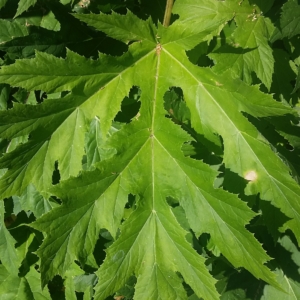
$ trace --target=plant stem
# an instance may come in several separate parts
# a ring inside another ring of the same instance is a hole
[[[167,0],[165,12],[164,16],[163,25],[163,26],[168,27],[170,23],[172,9],[174,1],[175,0]]]

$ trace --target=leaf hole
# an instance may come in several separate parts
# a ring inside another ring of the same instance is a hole
[[[115,119],[116,122],[126,123],[130,123],[134,117],[135,118],[138,119],[139,115],[139,111],[141,103],[139,100],[140,100],[141,91],[139,87],[135,86],[133,86],[130,90],[128,96],[125,97],[122,101],[121,105],[121,109],[116,116]]]
[[[57,275],[56,274],[50,282],[49,280],[48,287],[49,291],[52,299],[64,299],[65,297],[65,290],[64,281],[61,276]]]
[[[59,183],[60,182],[60,178],[61,178],[58,166],[58,161],[56,161],[54,166],[55,168],[52,174],[52,184],[55,185]]]
[[[126,204],[125,205],[123,217],[122,223],[123,222],[127,219],[128,219],[131,214],[136,208],[136,203],[138,199],[138,196],[131,194],[128,195],[128,200]]]

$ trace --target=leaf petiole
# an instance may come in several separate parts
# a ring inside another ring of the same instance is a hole
[[[164,16],[163,25],[163,26],[167,27],[169,26],[171,17],[172,9],[174,1],[175,0],[167,0],[165,12]]]

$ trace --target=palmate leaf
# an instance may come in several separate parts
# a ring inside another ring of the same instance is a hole
[[[64,276],[76,259],[84,266],[90,258],[102,228],[107,229],[116,240],[107,251],[106,259],[96,273],[99,278],[94,299],[104,299],[121,288],[132,275],[136,275],[135,299],[186,299],[187,295],[182,285],[183,280],[192,288],[197,296],[206,299],[219,299],[214,280],[206,268],[205,261],[185,238],[187,232],[181,227],[166,200],[168,196],[176,199],[183,208],[190,226],[197,237],[204,233],[210,234],[211,240],[234,267],[244,267],[256,277],[276,286],[275,275],[264,265],[270,258],[256,239],[245,227],[256,214],[238,196],[214,187],[214,181],[218,173],[201,161],[185,157],[181,150],[182,145],[192,140],[186,132],[165,116],[163,98],[170,87],[176,86],[182,89],[185,101],[191,112],[191,121],[194,129],[212,143],[216,143],[216,134],[223,138],[225,166],[249,181],[245,193],[258,194],[279,208],[290,220],[283,225],[300,237],[300,188],[290,175],[288,168],[272,150],[257,128],[247,120],[247,114],[257,118],[293,114],[293,110],[259,91],[258,87],[251,87],[239,80],[232,80],[228,74],[216,75],[211,69],[195,66],[188,59],[185,52],[217,33],[232,13],[221,15],[207,27],[191,25],[188,17],[189,10],[185,8],[186,0],[182,0],[174,10],[182,17],[169,27],[155,26],[150,20],[138,22],[132,13],[122,16],[114,13],[110,15],[75,15],[81,20],[103,32],[126,43],[133,41],[124,55],[116,57],[101,54],[97,60],[89,60],[69,51],[65,60],[37,52],[35,59],[21,60],[0,70],[0,81],[30,90],[39,89],[50,93],[68,91],[62,99],[49,99],[35,106],[15,104],[13,109],[0,113],[0,135],[6,139],[29,134],[29,141],[0,158],[1,168],[9,168],[0,180],[2,197],[20,194],[31,184],[43,195],[53,195],[62,199],[62,205],[41,216],[31,226],[45,233],[45,240],[37,253],[41,259],[41,272],[43,286],[57,274]],[[80,172],[86,133],[92,119],[97,116],[101,123],[102,138],[106,136],[123,100],[133,85],[141,89],[141,107],[139,116],[123,127],[105,142],[105,149],[114,149],[114,156],[95,164],[93,170]],[[136,205],[132,207],[133,212],[122,222],[125,207],[129,194],[136,195]],[[62,180],[59,185],[51,187],[52,171],[57,160]],[[224,4],[233,5],[231,0]],[[136,21],[142,26],[137,29]]]
[[[53,269],[63,274],[67,269],[74,256],[82,261],[91,250],[101,227],[109,228],[110,232],[115,233],[118,222],[122,216],[121,212],[127,199],[126,195],[130,192],[142,196],[138,208],[123,225],[121,229],[121,236],[108,252],[108,257],[98,274],[100,282],[98,297],[102,299],[121,287],[132,274],[141,275],[143,279],[136,286],[136,297],[157,298],[153,293],[158,292],[161,298],[175,297],[182,298],[182,290],[177,291],[178,281],[170,272],[177,270],[182,274],[186,282],[191,285],[198,295],[208,299],[216,297],[211,281],[204,278],[207,276],[204,265],[197,263],[196,256],[189,244],[184,241],[184,232],[179,226],[164,200],[169,195],[180,199],[189,216],[200,215],[203,220],[200,225],[193,224],[193,227],[199,226],[198,232],[210,232],[225,255],[237,266],[244,266],[260,277],[272,282],[272,276],[268,269],[260,265],[268,258],[254,238],[243,227],[244,220],[253,217],[253,213],[234,196],[222,191],[214,191],[212,182],[216,174],[201,162],[196,168],[194,161],[184,158],[180,150],[180,145],[188,136],[169,122],[161,118],[164,113],[159,106],[155,105],[155,121],[146,112],[152,107],[142,108],[141,114],[146,116],[149,120],[140,119],[114,135],[112,142],[120,154],[119,158],[99,164],[101,171],[96,170],[92,173],[85,173],[78,178],[64,183],[54,192],[59,197],[68,199],[63,206],[40,218],[33,226],[38,229],[48,231],[48,237],[39,252],[42,257],[43,272],[47,270],[45,283],[54,275]],[[161,286],[165,271],[169,275],[161,290],[157,285],[159,280]],[[236,225],[226,216],[229,211],[235,214]],[[172,174],[177,174],[178,186],[170,181]],[[186,198],[193,199],[195,194],[199,201],[192,203],[185,203]],[[109,206],[115,210],[113,214],[104,213]],[[200,212],[204,210],[212,212],[204,218]],[[89,203],[79,195],[88,193]],[[255,253],[256,263],[251,262],[250,255]],[[148,290],[148,281],[153,282],[153,290]],[[113,191],[118,194],[113,197],[119,202],[112,202]],[[169,263],[167,254],[171,251],[172,255]],[[149,245],[159,245],[153,248],[149,251]],[[196,263],[200,273],[193,269]],[[143,177],[138,176],[143,167]],[[196,271],[197,276],[188,277]],[[61,218],[69,221],[62,224]],[[226,235],[226,245],[222,240]],[[229,249],[236,249],[235,254]],[[151,271],[153,265],[158,267]],[[65,195],[66,190],[72,191]],[[154,161],[154,156],[159,158]],[[169,265],[174,265],[171,270]],[[114,277],[115,272],[118,280]],[[236,219],[241,216],[240,221]]]

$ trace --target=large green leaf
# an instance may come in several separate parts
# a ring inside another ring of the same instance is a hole
[[[35,58],[17,60],[14,64],[1,67],[0,82],[28,90],[41,90],[47,93],[58,93],[56,98],[51,97],[36,105],[13,104],[13,108],[0,112],[0,133],[3,140],[29,135],[28,141],[0,158],[0,167],[7,170],[0,179],[2,197],[26,194],[33,186],[41,195],[33,193],[32,203],[21,196],[24,208],[35,212],[37,220],[29,225],[45,234],[45,238],[37,253],[41,260],[40,269],[43,287],[57,274],[67,279],[67,298],[75,298],[74,285],[70,271],[76,260],[85,269],[90,263],[95,266],[92,255],[102,230],[106,228],[113,238],[112,245],[106,250],[106,258],[97,271],[98,281],[95,290],[95,299],[104,299],[121,289],[132,276],[136,276],[135,299],[187,299],[184,281],[197,296],[206,299],[218,299],[219,295],[215,286],[216,281],[207,268],[205,258],[194,250],[185,230],[190,227],[196,239],[209,234],[211,243],[234,268],[244,268],[256,277],[278,288],[281,283],[265,264],[271,259],[261,245],[246,227],[256,215],[247,204],[236,195],[215,186],[218,172],[202,161],[184,155],[183,146],[194,142],[193,138],[166,116],[164,100],[166,92],[180,87],[186,106],[186,115],[192,126],[189,131],[217,149],[225,148],[217,155],[222,156],[225,167],[244,180],[246,195],[260,195],[261,199],[269,201],[287,216],[283,229],[292,229],[300,245],[300,187],[290,175],[290,169],[273,150],[253,119],[284,116],[289,124],[297,114],[294,110],[260,91],[258,86],[251,86],[237,78],[233,80],[230,70],[218,75],[212,69],[200,67],[190,62],[186,53],[200,43],[212,39],[234,16],[237,27],[233,35],[243,48],[254,47],[241,58],[243,67],[249,62],[242,74],[250,74],[253,70],[266,87],[270,88],[274,61],[267,41],[273,26],[270,21],[257,12],[248,20],[249,4],[235,1],[207,1],[177,0],[174,10],[180,17],[167,29],[159,23],[156,27],[150,19],[142,21],[129,11],[126,15],[76,14],[78,19],[116,39],[129,44],[127,53],[117,57],[101,54],[95,59],[88,59],[68,50],[65,59],[37,51]],[[133,86],[141,89],[141,108],[137,115],[118,131],[110,129],[123,101]],[[45,213],[48,209],[37,208],[37,203],[52,195],[62,200],[62,204]],[[173,206],[180,205],[189,225],[184,230],[170,205],[171,198]],[[52,174],[55,169],[57,163],[61,181],[58,185],[52,186]],[[257,60],[257,65],[253,66],[252,59]],[[20,282],[27,285],[23,277]],[[243,35],[243,28],[249,36]],[[199,20],[199,10],[203,12]]]
[[[224,255],[237,267],[244,266],[257,277],[273,283],[273,275],[263,264],[269,258],[244,226],[255,215],[237,197],[213,188],[213,183],[216,173],[203,164],[183,157],[180,147],[189,137],[165,119],[162,100],[166,90],[176,82],[177,78],[182,78],[180,85],[183,89],[186,101],[192,110],[192,118],[195,128],[202,130],[198,121],[202,120],[208,136],[220,131],[225,140],[225,147],[246,149],[248,158],[242,159],[237,166],[238,157],[229,159],[225,152],[225,160],[231,167],[236,168],[247,180],[247,161],[252,157],[252,165],[258,160],[253,151],[268,151],[272,159],[277,159],[265,142],[257,139],[259,132],[240,114],[239,109],[258,116],[289,113],[290,109],[274,101],[254,88],[248,87],[241,82],[214,75],[211,71],[193,66],[177,48],[178,44],[174,38],[169,42],[169,35],[166,41],[161,37],[162,42],[143,57],[143,64],[135,64],[133,81],[143,91],[141,99],[142,105],[139,120],[132,123],[113,136],[109,145],[117,150],[117,156],[98,165],[98,169],[90,173],[84,173],[78,178],[62,183],[59,189],[55,188],[54,193],[65,201],[62,207],[55,209],[38,220],[33,226],[40,230],[48,232],[47,237],[39,253],[42,259],[42,271],[45,283],[55,275],[55,271],[63,275],[75,257],[84,263],[88,253],[92,250],[101,228],[107,228],[114,236],[122,217],[124,204],[129,193],[139,195],[138,207],[122,226],[121,236],[110,250],[108,257],[98,273],[100,285],[97,289],[98,299],[103,299],[114,291],[121,287],[132,274],[141,275],[136,287],[136,294],[147,298],[154,292],[145,290],[145,282],[157,282],[157,278],[162,270],[171,271],[163,261],[151,253],[158,251],[165,252],[164,248],[172,249],[172,256],[176,262],[173,271],[178,270],[199,296],[209,297],[204,288],[198,289],[194,286],[180,264],[184,257],[192,266],[189,256],[185,256],[178,248],[176,236],[170,235],[167,224],[178,227],[164,200],[168,195],[178,199],[185,210],[192,229],[199,235],[204,232],[209,233]],[[167,282],[163,298],[178,296],[174,290],[177,280],[173,283]],[[154,262],[163,268],[150,274],[145,272]],[[215,111],[217,120],[212,116],[198,116],[203,111]],[[152,251],[142,247],[144,240],[155,246]],[[254,170],[261,176],[269,176],[263,168]],[[212,123],[224,124],[222,130],[213,128]],[[141,253],[134,261],[131,257],[137,252]],[[145,76],[156,79],[153,81],[144,81]],[[111,205],[113,205],[114,214],[109,214]],[[62,226],[60,218],[68,219]],[[127,74],[122,73],[123,80],[126,80]],[[176,173],[176,183],[171,179]],[[117,271],[112,271],[112,261]],[[115,193],[113,203],[110,194]],[[182,241],[184,249],[189,245]],[[143,176],[138,175],[143,167]],[[162,239],[167,245],[160,245]],[[227,139],[232,142],[227,147]],[[241,138],[231,139],[233,135]],[[149,237],[149,232],[153,232],[153,236]],[[143,266],[143,257],[147,257],[145,261]],[[253,178],[252,186],[257,178]],[[226,242],[222,239],[226,236]]]

